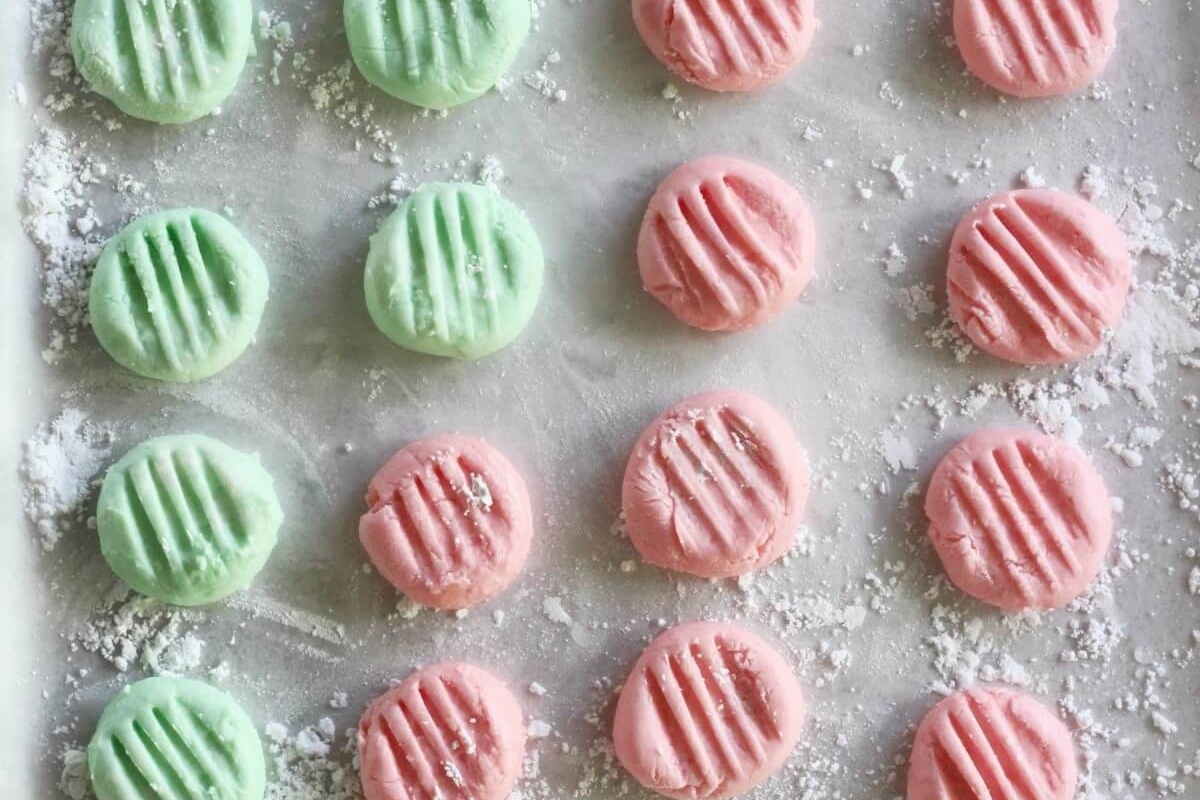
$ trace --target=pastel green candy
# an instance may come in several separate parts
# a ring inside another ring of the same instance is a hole
[[[523,330],[535,310],[543,284],[544,261],[539,239],[523,213],[493,190],[474,184],[437,183],[424,185],[410,195],[371,238],[365,273],[366,302],[372,318],[381,331],[402,348],[433,355],[475,360],[507,345]]]
[[[108,471],[101,489],[96,515],[102,553],[115,573],[137,592],[175,605],[192,606],[214,602],[248,586],[266,562],[276,543],[283,516],[270,475],[263,469],[257,454],[244,454],[204,435],[173,435],[148,440],[131,450]]]
[[[254,339],[267,300],[269,285],[267,270],[257,252],[232,223],[212,212],[195,209],[179,209],[155,213],[135,220],[110,241],[99,258],[90,286],[89,311],[92,326],[102,346],[117,362],[139,375],[164,381],[183,382],[199,380],[215,374],[237,359]]]
[[[124,687],[104,710],[86,752],[92,788],[98,800],[262,800],[265,794],[266,768],[262,743],[251,720],[231,697],[203,682],[178,678],[152,677]]]
[[[251,0],[76,0],[70,39],[76,67],[93,90],[112,101],[125,114],[157,123],[186,123],[211,113],[228,97],[235,87],[251,49],[253,12]]]
[[[414,105],[440,110],[465,103],[486,93],[511,65],[531,26],[530,0],[344,0],[344,22],[351,52],[358,69],[371,83],[391,95]]]

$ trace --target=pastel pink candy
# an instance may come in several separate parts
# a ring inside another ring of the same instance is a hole
[[[948,269],[948,290],[951,315],[973,343],[990,354],[1023,364],[1063,364],[1090,354],[1102,344],[1104,330],[1116,324],[1122,315],[1131,280],[1131,261],[1124,238],[1115,221],[1084,199],[1053,190],[1034,189],[1005,192],[986,199],[961,220],[952,239]]]
[[[659,185],[644,215],[637,246],[639,268],[645,289],[684,323],[704,330],[724,331],[749,329],[765,322],[793,302],[813,277],[816,239],[813,220],[805,201],[790,185],[762,167],[730,157],[714,156],[688,161],[673,172]]]
[[[1112,537],[1113,522],[1110,496],[1099,474],[1079,449],[1057,438],[1026,430],[996,429],[977,432],[955,446],[934,471],[925,502],[931,540],[951,581],[961,590],[989,604],[1006,610],[1047,609],[1062,606],[1082,593],[1099,572]]]
[[[1070,800],[1075,796],[1077,777],[1076,756],[1068,729],[1053,713],[1028,695],[1006,688],[975,687],[943,699],[927,715],[917,729],[909,765],[907,788],[908,800]]]
[[[684,800],[731,797],[749,791],[781,768],[800,736],[806,707],[800,687],[784,659],[759,637],[734,625],[698,621],[670,629],[654,640],[637,661],[620,692],[614,722],[614,748],[620,762],[643,786],[668,797]]]
[[[634,21],[642,38],[654,56],[680,77],[711,90],[720,91],[753,91],[777,80],[806,56],[819,23],[815,15],[813,0],[633,0]]]
[[[521,475],[503,455],[481,439],[444,434],[417,442],[399,451],[372,479],[365,499],[369,509],[359,521],[359,537],[377,571],[416,603],[438,608],[457,609],[480,603],[504,590],[519,573],[529,553],[533,530],[529,496]]]
[[[1115,20],[1119,0],[954,0],[953,21],[956,41],[969,70],[987,84],[1002,92],[1023,97],[1040,97],[1069,94],[1085,87],[1102,72],[1114,50],[1116,41]]]
[[[361,719],[358,732],[361,782],[366,800],[506,800],[520,774],[527,733],[519,705],[505,684],[489,673],[472,665],[450,662],[421,669],[371,703]]]
[[[772,563],[790,547],[805,506],[810,480],[806,457],[788,422],[766,402],[746,393],[724,390],[694,396],[671,407],[642,433],[628,461],[622,488],[622,503],[627,531],[634,546],[649,563],[702,577],[733,577]]]

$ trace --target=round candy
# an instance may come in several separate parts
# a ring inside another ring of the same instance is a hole
[[[365,274],[366,301],[372,318],[381,331],[401,347],[430,355],[475,359],[504,347],[519,335],[532,316],[542,291],[544,263],[539,239],[523,213],[493,190],[474,184],[426,184],[410,195],[371,238]]]
[[[192,606],[214,602],[248,586],[265,563],[275,545],[283,514],[275,494],[271,476],[264,470],[257,455],[244,454],[204,435],[175,435],[151,439],[132,449],[106,473],[97,506],[97,521],[102,553],[116,574],[139,593],[177,605]]]
[[[1131,281],[1131,262],[1124,239],[1114,220],[1086,201],[1058,191],[1035,189],[1006,192],[990,197],[967,214],[958,225],[951,244],[948,271],[948,295],[951,314],[968,337],[983,350],[998,357],[1023,364],[1061,364],[1089,355],[1101,345],[1104,330],[1120,320]]]
[[[353,59],[361,73],[374,85],[402,101],[433,109],[444,109],[465,103],[485,94],[511,65],[531,26],[530,0],[344,0],[344,21]]]
[[[917,730],[909,765],[907,788],[907,800],[1002,800],[1071,800],[1075,795],[1077,775],[1076,757],[1068,729],[1054,714],[1028,695],[1011,689],[978,687],[957,693],[939,702],[926,716]]]
[[[199,380],[215,374],[236,360],[253,340],[267,301],[269,282],[266,268],[256,251],[230,222],[210,211],[178,208],[137,218],[110,241],[100,256],[90,287],[89,317],[101,345],[117,362],[139,375],[164,381],[183,382]]]
[[[708,331],[742,330],[760,325],[791,304],[814,276],[815,227],[806,203],[790,185],[760,166],[728,157],[705,157],[681,165],[660,184],[644,214],[636,250],[642,281],[647,291],[684,323]]]
[[[504,590],[521,570],[529,553],[533,530],[529,495],[520,473],[500,452],[481,439],[455,435],[442,435],[415,442],[394,455],[371,480],[366,497],[368,510],[359,521],[359,537],[376,569],[393,585],[417,603],[443,609],[461,609],[487,600]]]
[[[131,116],[158,123],[186,123],[213,112],[233,91],[251,49],[253,9],[250,0],[76,0],[70,42],[77,68],[91,88]]]
[[[640,35],[654,56],[683,79],[715,91],[753,91],[777,80],[806,55],[818,26],[813,0],[752,0],[748,4],[737,0],[633,0],[633,14]]]
[[[737,626],[698,621],[672,628],[655,639],[642,654],[621,689],[614,720],[615,753],[623,765],[643,786],[668,797],[687,800],[728,798],[749,791],[781,768],[798,740],[806,708],[801,690],[784,659],[760,638]]]
[[[127,686],[105,707],[87,751],[92,790],[99,800],[262,800],[265,792],[266,770],[262,746],[254,724],[232,698],[207,684],[182,678],[152,677]]]
[[[1082,451],[1058,438],[1030,431],[998,429],[980,431],[961,442],[937,465],[924,504],[930,524],[929,535],[952,582],[964,592],[1004,610],[1045,609],[1062,606],[1081,594],[1100,571],[1111,539],[1113,525],[1111,501],[1103,481]]]
[[[630,540],[646,560],[661,567],[710,578],[737,576],[772,563],[790,547],[807,499],[810,473],[805,455],[788,422],[768,404],[753,395],[727,390],[697,395],[672,406],[643,432],[628,460],[622,488],[622,504]]]
[[[1000,92],[1023,97],[1041,97],[1069,94],[1085,87],[1103,71],[1115,47],[1116,33],[1114,24],[1119,0],[1036,0],[954,0],[953,21],[956,41],[968,68],[980,79]]]
[[[366,800],[506,800],[522,768],[526,734],[520,706],[503,682],[482,669],[464,663],[444,663],[421,669],[370,704],[361,721],[358,734],[362,786]]]

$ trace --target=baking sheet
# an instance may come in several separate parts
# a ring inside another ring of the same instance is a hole
[[[108,176],[83,194],[99,219],[97,241],[145,209],[195,204],[227,212],[265,256],[273,287],[257,345],[219,377],[193,387],[165,387],[122,375],[85,332],[49,366],[38,355],[62,323],[40,305],[39,257],[14,234],[3,281],[6,375],[4,514],[14,515],[16,445],[68,408],[113,431],[112,458],[150,435],[197,430],[263,455],[288,514],[277,551],[248,594],[193,615],[128,605],[86,527],[71,531],[47,554],[19,518],[8,527],[13,567],[3,585],[6,692],[0,778],[12,796],[53,797],[80,787],[62,779],[64,752],[85,744],[103,703],[125,682],[149,674],[145,660],[195,676],[216,674],[258,722],[287,725],[289,736],[272,750],[295,756],[295,732],[328,716],[339,730],[337,746],[367,700],[417,665],[444,658],[472,659],[512,681],[530,718],[550,723],[519,790],[528,798],[640,796],[604,751],[612,693],[641,647],[665,623],[701,617],[740,619],[777,641],[807,687],[813,719],[787,770],[755,797],[886,800],[899,796],[911,729],[946,687],[979,678],[1023,682],[1069,717],[1086,762],[1091,797],[1200,796],[1200,784],[1182,768],[1197,761],[1200,680],[1193,658],[1200,602],[1187,588],[1199,523],[1166,485],[1166,464],[1197,465],[1196,412],[1179,401],[1200,382],[1173,350],[1187,349],[1197,319],[1174,304],[1182,329],[1155,354],[1157,409],[1118,387],[1093,411],[1071,393],[1072,370],[1025,370],[976,355],[958,363],[942,320],[944,252],[955,221],[976,199],[1025,179],[1073,190],[1090,164],[1109,186],[1099,203],[1182,248],[1196,230],[1197,17],[1187,3],[1124,3],[1118,54],[1098,87],[1075,98],[1043,102],[1003,101],[964,74],[949,37],[948,4],[901,0],[819,3],[823,24],[807,61],[778,86],[751,96],[717,96],[676,84],[639,43],[625,2],[546,0],[506,90],[444,116],[420,114],[336,70],[348,59],[336,3],[278,1],[263,7],[274,30],[289,22],[295,45],[266,38],[222,115],[177,129],[142,125],[49,73],[50,55],[8,40],[5,88],[22,83],[29,101],[4,103],[6,173],[15,176],[23,146],[56,129],[75,137],[77,152],[108,166]],[[934,463],[961,436],[979,426],[1035,420],[1079,438],[1125,506],[1112,568],[1083,608],[1007,620],[947,588],[923,538],[918,493]],[[723,385],[755,392],[778,406],[796,425],[818,476],[800,543],[784,563],[741,585],[674,578],[638,563],[616,524],[623,461],[644,424],[684,395]],[[534,322],[516,345],[478,364],[452,363],[400,352],[375,331],[365,312],[360,279],[367,237],[391,209],[386,197],[428,179],[484,177],[529,213],[547,252],[547,287]],[[794,308],[760,331],[717,337],[684,330],[640,290],[632,255],[638,220],[655,184],[682,159],[715,152],[751,157],[793,181],[810,201],[821,232],[819,278]],[[521,467],[535,495],[539,538],[523,578],[508,594],[461,617],[409,610],[365,565],[354,531],[366,480],[391,452],[420,435],[448,430],[486,435]],[[273,797],[308,797],[330,773],[301,760],[289,764]],[[1126,347],[1080,367],[1078,377],[1120,371],[1152,325],[1143,305]],[[1138,425],[1164,433],[1135,469],[1102,445],[1126,440]],[[104,656],[103,634],[117,632],[137,654],[125,673]],[[1188,267],[1144,254],[1135,271],[1142,282],[1167,269],[1186,284]],[[5,40],[23,37],[28,3],[6,6]],[[1146,220],[1178,197],[1186,205],[1157,229]],[[47,93],[74,103],[55,113],[40,107]],[[35,0],[42,20],[57,0]],[[20,221],[6,210],[5,233]]]

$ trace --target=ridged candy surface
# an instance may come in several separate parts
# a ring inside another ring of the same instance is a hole
[[[1120,321],[1131,281],[1131,261],[1124,238],[1115,221],[1083,199],[1053,190],[1038,189],[1007,192],[990,197],[967,214],[957,226],[951,245],[947,277],[950,313],[972,342],[991,355],[1024,364],[1058,364],[1070,362],[1094,352],[1102,343],[1104,330]]]
[[[117,362],[139,375],[169,382],[189,382],[212,376],[237,359],[253,340],[265,308],[269,286],[266,268],[255,250],[229,221],[211,212],[195,209],[178,209],[151,214],[133,221],[109,242],[102,253],[92,278],[89,297],[89,316],[100,344]]]
[[[815,13],[813,0],[633,0],[633,14],[639,33],[649,49],[664,65],[686,80],[715,91],[752,91],[777,80],[806,55],[819,24]]]
[[[760,166],[734,158],[715,156],[688,161],[670,174],[655,191],[643,218],[636,251],[644,288],[682,322],[707,331],[745,330],[762,324],[791,304],[814,276],[816,239],[813,220],[805,202],[792,186]]]
[[[1082,593],[1099,572],[1112,537],[1113,520],[1110,497],[1099,474],[1081,451],[1060,439],[1028,430],[994,429],[978,432],[959,443],[938,465],[931,480],[925,504],[930,537],[953,584],[984,602],[1007,610],[1042,609],[1062,606]]]
[[[956,41],[968,67],[978,78],[999,91],[1022,97],[1040,97],[1069,94],[1088,86],[1103,70],[1115,49],[1118,0],[954,0],[953,21]]]
[[[432,355],[470,359],[483,357],[507,345],[520,334],[533,315],[543,286],[544,261],[539,239],[523,213],[492,189],[472,184],[426,184],[410,195],[371,238],[365,274],[365,292],[370,315],[382,332],[401,347]]]
[[[521,709],[504,683],[483,669],[461,663],[441,663],[418,671],[370,704],[360,723],[358,736],[363,792],[367,800],[506,800],[521,771],[526,735]]]
[[[161,123],[185,123],[210,113],[233,91],[251,48],[252,7],[249,0],[77,0],[74,9],[71,44],[77,68],[92,88],[130,116]]]
[[[344,20],[353,58],[359,70],[370,82],[390,95],[419,106],[441,110],[467,102],[487,92],[510,66],[531,27],[530,0],[344,0]]]
[[[925,716],[916,734],[908,769],[907,800],[1069,800],[1074,797],[1078,772],[1073,744],[1068,729],[1053,713],[1027,694],[1006,688],[975,687],[943,699]]]
[[[283,517],[269,474],[263,469],[257,455],[243,454],[211,438],[197,435],[177,435],[151,439],[129,451],[106,474],[97,506],[97,521],[102,552],[115,573],[138,592],[173,604],[189,606],[213,602],[247,586],[261,569],[273,549]]]
[[[154,677],[126,686],[105,708],[87,750],[92,789],[99,800],[263,800],[266,774],[262,745],[253,723],[231,697],[202,682],[176,678]]]
[[[677,626],[660,635],[644,651],[627,678],[619,696],[614,722],[614,749],[622,764],[642,785],[668,797],[686,800],[726,798],[741,794],[766,780],[783,765],[800,735],[805,713],[804,695],[785,661],[761,638],[734,625],[698,622]]]
[[[647,562],[703,577],[733,577],[767,565],[781,556],[791,544],[807,499],[809,480],[808,462],[788,422],[766,402],[746,393],[724,390],[691,397],[671,407],[644,431],[629,458],[622,487],[622,506],[630,539]]]
[[[441,435],[422,440],[405,447],[384,465],[370,483],[366,499],[368,509],[359,522],[360,539],[374,565],[385,578],[414,601],[431,607],[458,609],[479,603],[503,591],[520,571],[528,555],[534,530],[528,492],[520,474],[504,455],[481,439],[456,435]]]

